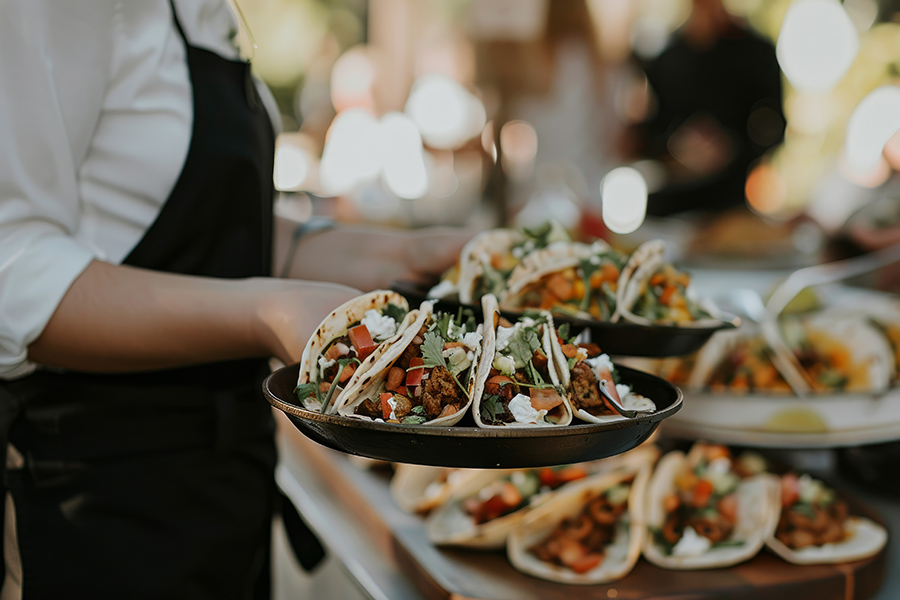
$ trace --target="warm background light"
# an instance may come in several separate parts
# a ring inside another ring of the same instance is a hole
[[[609,172],[603,179],[601,184],[602,216],[604,223],[610,231],[620,234],[628,234],[638,229],[645,219],[647,203],[647,185],[642,175],[635,169],[628,167],[619,167]]]

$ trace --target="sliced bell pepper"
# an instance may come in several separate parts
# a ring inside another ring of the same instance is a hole
[[[407,371],[406,378],[406,388],[413,387],[420,385],[424,374],[425,369],[421,366],[425,364],[421,357],[413,357],[410,361],[410,370]]]

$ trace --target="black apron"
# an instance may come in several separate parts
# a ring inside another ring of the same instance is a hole
[[[24,456],[24,466],[7,473],[16,511],[16,528],[24,577],[23,598],[167,598],[264,598],[268,592],[270,524],[274,500],[274,421],[259,384],[267,371],[266,360],[244,360],[147,373],[104,375],[43,370],[21,380],[0,385],[0,399],[22,411],[9,430],[9,440]],[[193,126],[188,155],[179,179],[156,220],[123,263],[133,266],[184,274],[231,278],[269,275],[271,255],[274,135],[251,78],[249,64],[228,60],[189,43],[175,14],[175,24],[185,44],[193,98]]]

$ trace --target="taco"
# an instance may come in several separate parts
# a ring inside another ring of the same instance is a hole
[[[596,584],[618,580],[629,573],[639,558],[646,533],[644,502],[647,482],[653,465],[650,460],[641,465],[591,476],[555,493],[553,497],[531,512],[509,536],[507,544],[507,556],[517,570],[546,580],[574,584]]]
[[[780,327],[784,341],[796,357],[801,370],[798,374],[814,392],[877,392],[887,390],[894,378],[893,352],[886,338],[866,320],[852,315],[839,315],[832,312],[823,312],[807,317],[792,315],[781,318]],[[759,330],[748,324],[736,331],[718,332],[701,350],[687,386],[696,389],[705,387],[713,391],[791,393],[791,387],[773,359],[772,351]]]
[[[477,376],[479,363],[483,354],[483,326],[477,323],[472,311],[460,311],[459,315],[443,312],[434,313],[432,302],[423,302],[416,319],[399,339],[395,339],[377,361],[346,390],[338,409],[339,414],[406,424],[440,426],[453,425],[461,419],[480,393]]]
[[[616,315],[626,321],[644,325],[659,324],[686,327],[704,327],[717,325],[722,322],[717,318],[718,311],[710,304],[697,300],[689,287],[690,274],[676,269],[671,263],[665,262],[666,246],[661,240],[652,240],[641,245],[634,251],[623,269],[618,288]]]
[[[484,358],[479,366],[479,387],[481,391],[474,404],[473,414],[478,427],[539,426],[567,426],[572,420],[571,408],[565,400],[553,362],[550,341],[556,334],[551,316],[547,312],[530,316],[523,316],[515,324],[501,323],[496,298],[489,294],[482,299],[485,322]]]
[[[426,519],[426,533],[434,544],[475,548],[496,549],[503,547],[509,534],[518,526],[527,514],[551,498],[555,490],[563,489],[594,474],[634,470],[640,465],[654,462],[660,451],[654,446],[648,444],[617,456],[584,463],[529,469],[479,471],[454,489],[445,503],[432,512]]]
[[[355,298],[336,308],[321,322],[303,350],[295,395],[305,408],[315,411],[331,413],[340,403],[346,390],[353,386],[368,368],[377,362],[388,348],[416,318],[418,311],[410,311],[405,297],[391,291],[378,290]]]
[[[539,227],[516,229],[492,229],[478,234],[463,247],[457,265],[446,272],[439,283],[428,291],[428,296],[432,298],[446,298],[456,296],[462,304],[475,304],[486,294],[491,293],[499,296],[505,291],[508,277],[519,262],[532,253],[540,250],[555,242],[569,241],[570,237],[564,227],[556,221],[550,221]]]
[[[598,240],[590,244],[575,242],[556,242],[525,257],[510,274],[507,291],[500,297],[501,307],[506,310],[544,309],[556,314],[606,321],[615,320],[618,289],[622,270],[628,258],[602,241]]]
[[[455,489],[474,477],[483,477],[484,470],[437,467],[402,463],[398,463],[390,480],[389,491],[392,498],[399,507],[410,513],[426,514],[442,504],[452,495]]]
[[[551,355],[562,387],[565,391],[565,397],[575,417],[588,422],[603,423],[627,419],[639,413],[648,413],[656,411],[656,404],[650,399],[634,392],[630,386],[620,382],[618,371],[609,356],[603,353],[597,344],[590,343],[577,343],[565,340],[564,344],[560,342],[560,336],[556,335],[550,339]]]
[[[658,463],[649,483],[647,499],[647,524],[650,534],[644,543],[644,556],[651,563],[662,568],[688,570],[730,566],[752,558],[762,547],[777,525],[778,481],[771,474],[763,473],[742,477],[726,447],[697,442],[686,456],[682,451],[670,451]]]
[[[789,472],[781,476],[778,528],[766,543],[768,548],[786,561],[796,564],[814,564],[847,562],[867,558],[879,552],[886,545],[887,535],[885,528],[867,518],[849,515],[847,503],[838,497],[833,489],[807,474]]]

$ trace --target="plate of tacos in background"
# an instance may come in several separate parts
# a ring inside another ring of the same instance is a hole
[[[632,356],[668,356],[685,355],[697,350],[717,331],[736,327],[740,323],[736,317],[722,313],[706,300],[698,299],[690,285],[690,276],[666,261],[666,247],[659,239],[645,243],[630,254],[617,249],[600,239],[584,241],[573,240],[559,224],[552,221],[535,229],[496,229],[480,233],[464,248],[456,265],[435,285],[398,281],[391,286],[414,304],[429,299],[436,300],[438,309],[455,310],[459,304],[480,312],[480,299],[489,293],[497,296],[502,314],[512,320],[531,310],[549,310],[558,324],[569,323],[574,331],[590,330],[593,341],[612,354]]]

